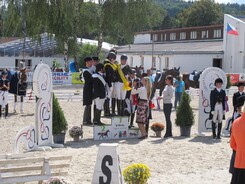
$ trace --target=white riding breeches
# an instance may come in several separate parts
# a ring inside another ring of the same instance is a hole
[[[111,98],[109,99],[114,98],[116,98],[115,87],[115,83],[111,83],[112,86],[110,88],[107,84],[106,86],[107,90],[107,98]]]
[[[1,91],[0,89],[0,106],[1,104],[4,109],[5,107],[8,103],[8,93],[9,95],[8,91]]]
[[[94,98],[94,104],[95,102],[96,109],[101,110],[103,110],[103,106],[104,106],[105,99],[96,98],[95,100]]]
[[[120,82],[116,82],[115,85],[116,96],[118,100],[125,100],[126,94],[127,91],[122,88],[124,88],[124,84]]]
[[[214,123],[221,123],[223,118],[224,112],[223,108],[222,103],[216,103],[215,106],[214,110],[213,119],[212,119]]]

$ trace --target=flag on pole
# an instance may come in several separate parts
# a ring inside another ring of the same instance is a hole
[[[228,23],[227,24],[227,34],[236,35],[238,35],[238,31]]]

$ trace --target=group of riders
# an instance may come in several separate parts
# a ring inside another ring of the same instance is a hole
[[[104,109],[104,116],[123,116],[131,114],[135,110],[133,110],[131,101],[132,101],[130,93],[133,82],[136,78],[135,70],[130,68],[127,62],[128,57],[126,55],[122,55],[120,59],[120,63],[117,63],[116,58],[116,51],[112,49],[109,53],[103,64],[99,62],[99,57],[86,57],[84,60],[85,66],[83,69],[83,74],[82,76],[85,83],[84,85],[83,98],[83,105],[85,106],[83,120],[83,125],[103,125],[100,119],[102,109]],[[92,122],[91,115],[92,104],[94,100],[94,118]]]
[[[24,65],[22,61],[18,70],[14,70],[4,69],[1,71],[0,80],[0,119],[2,116],[3,111],[4,113],[4,117],[7,118],[8,116],[9,108],[8,104],[9,94],[10,93],[14,94],[14,112],[16,112],[16,108],[17,96],[21,96],[20,111],[22,114],[23,112],[23,98],[26,94],[27,84],[27,70]]]

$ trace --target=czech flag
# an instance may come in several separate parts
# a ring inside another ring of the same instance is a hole
[[[227,26],[227,34],[235,35],[239,35],[238,34],[237,30],[228,23]]]

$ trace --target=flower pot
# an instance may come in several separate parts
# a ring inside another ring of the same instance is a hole
[[[78,142],[79,140],[79,136],[74,136],[76,137],[73,137],[74,142]]]
[[[163,131],[155,131],[156,137],[162,137],[162,134],[161,136],[162,132]]]
[[[59,144],[64,144],[65,140],[65,133],[60,133],[58,134],[53,134],[53,142]]]
[[[191,126],[180,126],[180,134],[181,136],[190,137],[191,130]]]

